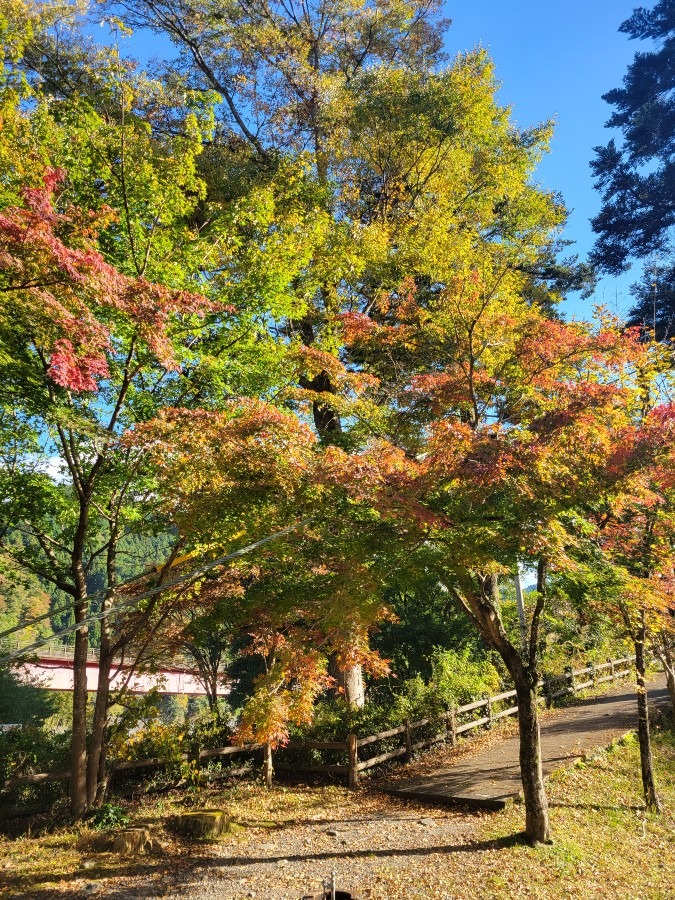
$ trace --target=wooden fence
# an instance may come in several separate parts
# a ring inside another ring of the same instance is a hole
[[[345,777],[351,789],[358,788],[361,773],[376,766],[398,758],[409,761],[415,752],[442,742],[455,746],[459,736],[482,727],[490,728],[500,719],[516,715],[519,708],[513,702],[517,691],[511,690],[456,707],[451,707],[441,715],[413,721],[408,720],[401,725],[363,738],[351,733],[345,741],[291,741],[279,752],[316,750],[340,754],[345,762],[332,764],[302,765],[275,765],[278,771],[333,774]],[[541,701],[550,706],[556,700],[584,689],[607,683],[630,674],[634,658],[626,657],[576,670],[570,669],[562,676],[547,676],[539,685],[542,692]],[[113,773],[193,761],[198,764],[207,760],[230,757],[237,754],[249,754],[262,748],[259,743],[200,750],[192,755],[186,753],[173,758],[154,758],[115,762],[111,767]],[[23,785],[33,785],[67,780],[70,773],[64,771],[8,778],[3,787],[3,793]],[[401,744],[364,759],[359,758],[363,750],[384,742]]]

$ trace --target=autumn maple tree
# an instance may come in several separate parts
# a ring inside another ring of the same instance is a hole
[[[596,327],[552,321],[514,289],[522,275],[507,267],[491,272],[487,267],[455,279],[443,289],[429,294],[408,279],[397,293],[386,297],[367,314],[349,314],[344,317],[347,344],[363,369],[377,375],[391,402],[382,413],[382,435],[348,459],[336,448],[326,454],[337,468],[324,467],[358,502],[373,503],[382,515],[410,530],[415,522],[423,541],[419,550],[489,645],[501,655],[518,693],[522,775],[526,814],[526,835],[536,842],[549,840],[547,804],[541,771],[537,698],[540,676],[541,624],[547,598],[549,574],[570,565],[576,538],[568,526],[585,499],[598,493],[618,477],[621,446],[633,428],[623,379],[639,349],[637,338],[609,322]],[[538,589],[531,604],[526,644],[508,633],[501,619],[498,577],[513,571],[519,563],[538,569]]]
[[[612,478],[577,510],[580,517],[575,526],[579,539],[574,555],[575,562],[563,576],[563,580],[575,586],[583,602],[614,621],[617,627],[630,641],[634,649],[638,713],[638,732],[644,795],[647,806],[659,808],[652,762],[647,694],[647,653],[650,647],[663,662],[671,697],[675,697],[672,660],[673,620],[672,474],[673,470],[672,447],[675,411],[668,399],[672,377],[668,349],[642,333],[642,340],[635,347],[622,379],[629,425],[619,437],[611,462]]]
[[[179,368],[170,339],[169,324],[173,319],[204,315],[213,308],[205,298],[124,275],[104,260],[95,243],[102,218],[69,206],[59,211],[54,198],[66,175],[62,170],[47,169],[43,187],[24,190],[24,207],[7,207],[0,216],[1,289],[4,299],[0,327],[7,379],[3,400],[27,427],[7,452],[14,455],[14,469],[3,472],[3,531],[18,531],[27,537],[23,545],[5,544],[6,552],[31,571],[48,580],[73,599],[75,623],[85,620],[88,612],[87,567],[96,548],[92,545],[92,519],[105,520],[109,535],[98,552],[106,552],[112,567],[135,464],[128,455],[125,461],[114,449],[115,437],[139,374],[154,364],[166,370]],[[87,629],[77,629],[75,637],[72,763],[72,811],[79,812],[95,798],[98,768],[95,741],[90,754],[89,799],[86,790],[86,687]],[[56,484],[30,460],[44,442],[63,467]],[[97,698],[105,708],[106,692],[101,688]],[[103,647],[101,669],[110,662]],[[25,384],[33,385],[29,394],[22,391]],[[73,494],[67,497],[65,483],[69,483]],[[114,576],[111,572],[110,593],[114,592]],[[109,479],[117,468],[113,485]]]
[[[369,647],[369,630],[388,610],[381,599],[386,567],[391,566],[395,545],[401,556],[409,543],[397,538],[388,525],[355,515],[348,498],[320,475],[325,460],[315,433],[294,414],[261,401],[240,399],[215,412],[173,409],[131,431],[124,440],[143,450],[153,479],[158,507],[177,533],[184,549],[204,560],[253,541],[253,553],[215,568],[204,578],[196,578],[187,594],[181,586],[184,604],[194,595],[204,624],[216,616],[243,645],[243,655],[257,659],[262,671],[246,703],[236,737],[240,741],[253,740],[266,746],[266,778],[272,778],[272,751],[287,741],[291,724],[308,724],[316,698],[334,681],[328,666],[342,672],[356,667],[382,675],[388,667]],[[290,527],[290,532],[257,548],[255,542]],[[388,546],[387,554],[377,554],[382,541]]]
[[[293,315],[297,299],[288,287],[305,261],[302,248],[324,232],[322,221],[295,201],[307,188],[305,166],[293,163],[266,170],[249,192],[240,191],[240,174],[233,162],[214,171],[198,161],[213,130],[213,96],[166,77],[150,78],[121,56],[116,42],[102,47],[80,40],[76,7],[35,7],[20,2],[7,9],[0,25],[6,48],[0,82],[2,129],[0,153],[5,173],[0,190],[0,251],[2,407],[3,548],[17,567],[37,574],[61,592],[60,605],[80,623],[115,606],[121,558],[128,536],[165,534],[169,563],[179,554],[166,520],[158,519],[139,450],[119,440],[123,431],[170,405],[215,409],[235,395],[266,393],[283,380],[279,365],[286,352],[284,340],[268,326],[276,317]],[[138,628],[164,621],[152,602],[133,615],[104,616],[100,636],[101,663],[92,734],[86,750],[84,666],[91,622],[75,632],[72,807],[77,814],[100,799],[105,785],[105,740],[110,704],[108,677],[113,658],[133,641],[145,645]],[[105,592],[89,601],[96,575]]]

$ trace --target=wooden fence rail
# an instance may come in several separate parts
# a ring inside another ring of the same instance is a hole
[[[516,698],[516,690],[511,690],[446,710],[442,715],[406,722],[402,725],[363,737],[351,733],[345,741],[291,741],[282,749],[295,750],[321,750],[345,754],[347,758],[344,763],[310,765],[306,766],[278,765],[276,770],[300,773],[321,773],[342,775],[347,778],[350,788],[358,788],[360,773],[381,764],[402,757],[409,761],[414,752],[446,741],[455,746],[458,737],[483,726],[490,727],[502,718],[517,715],[518,705],[507,706],[499,711],[495,708]],[[628,676],[635,660],[629,656],[578,670],[569,669],[564,675],[548,677],[538,684],[542,692],[541,701],[550,706],[555,700],[587,688]],[[247,744],[242,746],[227,746],[222,748],[201,750],[196,754],[183,754],[172,759],[158,757],[146,759],[114,762],[111,768],[113,773],[178,763],[192,759],[198,761],[254,752],[263,748],[261,744]],[[55,772],[14,777],[8,778],[1,791],[6,792],[20,786],[68,780],[69,772]],[[402,745],[382,752],[366,759],[359,759],[359,750],[374,744],[398,737],[402,739]],[[414,733],[431,726],[437,730],[417,741],[412,740]],[[479,712],[478,717],[465,720],[466,714]],[[589,674],[591,678],[584,681],[576,680]],[[599,675],[607,669],[609,674]]]

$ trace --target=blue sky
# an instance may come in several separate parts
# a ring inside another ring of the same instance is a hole
[[[454,20],[447,37],[447,49],[452,55],[480,44],[489,50],[496,64],[497,75],[502,83],[500,100],[513,106],[513,116],[518,125],[527,126],[553,117],[557,123],[551,154],[544,160],[539,170],[538,180],[547,187],[560,191],[572,212],[566,236],[576,242],[575,251],[584,256],[593,244],[594,237],[588,220],[599,211],[599,197],[593,188],[589,165],[593,147],[608,141],[612,134],[604,125],[612,110],[600,97],[609,90],[620,85],[627,67],[640,45],[618,31],[619,26],[638,5],[652,6],[651,0],[517,0],[455,0],[447,4],[447,14]],[[627,287],[639,276],[640,266],[618,279],[602,279],[594,300],[623,313],[631,303]],[[572,299],[566,305],[568,314],[589,315],[589,303]]]
[[[546,187],[560,191],[572,213],[565,236],[576,242],[570,251],[585,256],[595,240],[588,220],[599,211],[599,197],[593,188],[589,165],[593,147],[608,141],[612,134],[603,127],[612,110],[600,97],[609,90],[620,85],[628,65],[640,45],[618,32],[619,26],[641,2],[637,0],[448,0],[445,13],[453,20],[445,43],[449,55],[481,45],[488,49],[496,64],[496,75],[502,83],[500,100],[512,106],[514,120],[521,128],[552,118],[557,122],[551,154],[543,161],[536,178]],[[624,314],[631,304],[627,288],[640,275],[640,265],[622,277],[602,280],[592,302],[572,298],[564,305],[567,314],[588,317],[594,301]],[[127,47],[142,58],[173,53],[168,42],[136,34]],[[642,0],[643,5],[652,6],[651,0]]]

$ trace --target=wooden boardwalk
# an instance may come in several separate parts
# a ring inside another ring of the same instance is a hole
[[[404,779],[383,786],[385,792],[399,797],[443,805],[458,804],[487,809],[502,809],[520,796],[519,742],[517,736],[506,738],[473,756],[463,758],[422,778]],[[541,724],[543,772],[548,774],[578,758],[593,748],[607,746],[615,739],[634,729],[637,724],[637,705],[634,687],[622,685],[602,696],[579,702],[544,719]],[[668,704],[669,700],[665,685],[665,676],[661,676],[649,685],[650,702],[659,706]]]

